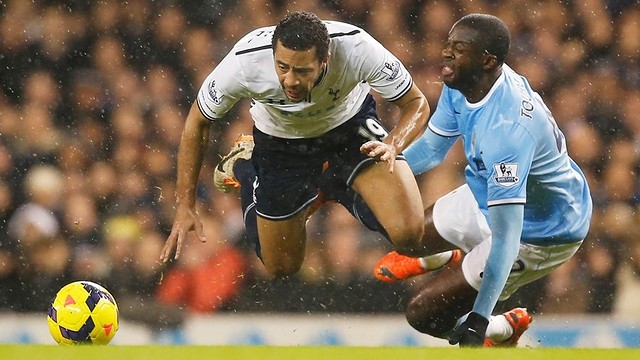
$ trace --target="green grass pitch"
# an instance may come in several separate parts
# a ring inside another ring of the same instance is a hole
[[[302,346],[169,346],[160,345],[154,346],[68,346],[46,345],[0,345],[0,358],[27,360],[35,359],[52,360],[90,359],[95,360],[152,360],[167,359],[256,360],[336,360],[340,359],[357,360],[363,359],[370,360],[449,360],[486,360],[512,360],[516,359],[533,360],[605,360],[640,359],[640,349],[560,349],[538,348],[494,349],[470,349],[427,347],[342,347],[320,346],[316,347]]]

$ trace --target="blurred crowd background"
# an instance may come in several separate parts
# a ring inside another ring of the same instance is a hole
[[[536,1],[466,0],[421,1],[417,0],[296,0],[200,0],[182,1],[148,0],[0,0],[0,309],[12,312],[43,312],[59,287],[73,280],[86,279],[102,283],[117,297],[123,318],[161,328],[180,326],[187,314],[221,312],[400,312],[413,283],[391,285],[375,282],[371,274],[372,265],[392,247],[380,236],[366,230],[339,206],[327,205],[309,222],[308,254],[302,271],[295,277],[274,281],[268,279],[244,234],[238,196],[213,191],[211,171],[239,133],[251,130],[247,102],[241,102],[224,121],[214,126],[198,193],[198,203],[208,241],[203,244],[191,238],[179,260],[164,266],[158,262],[160,250],[172,225],[176,155],[185,116],[203,79],[241,36],[256,27],[273,25],[289,11],[309,10],[326,19],[343,20],[365,28],[402,60],[435,109],[440,91],[440,52],[448,31],[457,18],[471,12],[493,13],[505,20],[512,33],[512,49],[507,63],[526,77],[547,102],[567,138],[570,154],[588,175],[596,208],[590,233],[578,255],[552,275],[526,287],[501,307],[517,303],[537,313],[600,313],[640,318],[637,299],[640,294],[640,183],[637,173],[640,162],[640,5],[637,0]],[[419,177],[425,206],[462,183],[463,156],[458,146],[441,167]],[[397,116],[393,107],[380,101],[379,114],[390,127]]]

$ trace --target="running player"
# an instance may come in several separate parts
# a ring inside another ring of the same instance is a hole
[[[453,25],[442,53],[444,86],[437,107],[424,134],[403,153],[415,174],[425,172],[440,163],[458,138],[462,138],[468,164],[465,170],[466,184],[441,198],[425,211],[425,244],[434,255],[420,258],[409,257],[393,252],[382,258],[373,271],[381,281],[393,282],[447,266],[419,289],[409,302],[406,315],[410,324],[419,331],[465,346],[515,345],[532,320],[525,308],[517,308],[497,316],[491,316],[497,301],[506,299],[523,285],[545,276],[573,256],[588,232],[592,210],[592,203],[585,176],[568,155],[564,136],[540,96],[532,90],[527,80],[504,63],[510,44],[510,34],[503,21],[492,15],[472,14],[463,17]],[[371,141],[362,147],[365,154],[383,144]],[[457,249],[467,254],[460,263]]]
[[[334,200],[342,203],[367,226],[382,233],[401,251],[426,254],[420,243],[423,237],[424,212],[417,183],[401,152],[424,131],[430,110],[426,99],[403,64],[377,41],[362,29],[342,22],[322,21],[310,12],[295,12],[288,15],[275,26],[256,29],[241,39],[205,80],[187,117],[178,156],[177,203],[173,226],[161,254],[163,262],[179,255],[187,233],[193,230],[201,241],[205,240],[195,206],[195,189],[212,122],[219,121],[242,98],[252,98],[251,115],[254,121],[253,136],[240,136],[231,152],[216,166],[214,178],[217,187],[225,193],[239,188],[247,233],[256,243],[257,252],[269,273],[277,277],[297,273],[304,260],[307,218],[320,200]],[[377,117],[371,89],[400,108],[397,126],[388,133]],[[361,154],[359,146],[370,140],[380,140],[379,146],[373,153]],[[325,199],[318,199],[320,187]]]

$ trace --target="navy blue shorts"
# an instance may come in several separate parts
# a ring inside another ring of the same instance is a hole
[[[371,140],[381,140],[388,134],[387,130],[382,126],[377,115],[375,101],[370,94],[365,100],[359,112],[348,121],[317,138],[291,139],[279,138],[265,134],[254,127],[253,132],[255,146],[252,156],[252,161],[257,172],[258,182],[254,186],[254,197],[257,213],[262,217],[274,220],[288,219],[307,207],[317,198],[320,187],[325,198],[337,200],[333,194],[338,194],[351,184],[353,178],[359,170],[375,161],[359,151],[361,144]],[[330,167],[323,172],[323,165],[327,161]]]

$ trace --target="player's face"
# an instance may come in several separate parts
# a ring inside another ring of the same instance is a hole
[[[317,79],[326,65],[326,61],[318,61],[316,57],[316,51],[315,47],[309,50],[299,51],[287,49],[278,41],[274,53],[275,69],[284,92],[288,99],[293,102],[300,102],[306,100]]]
[[[444,48],[442,52],[443,60],[443,66],[441,72],[444,83],[450,87],[465,93],[474,88],[480,77],[482,70],[484,54],[474,46],[474,40],[477,35],[476,31],[463,26],[454,26],[450,32]]]

